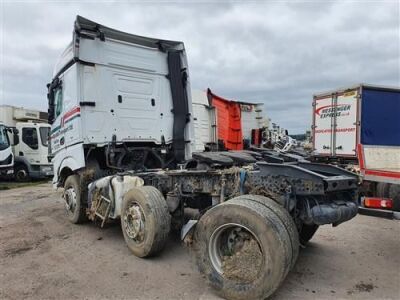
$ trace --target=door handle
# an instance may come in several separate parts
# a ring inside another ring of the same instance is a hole
[[[80,106],[88,106],[95,107],[95,102],[91,101],[81,101],[83,102],[79,102]]]

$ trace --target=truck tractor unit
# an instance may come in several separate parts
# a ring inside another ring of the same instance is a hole
[[[0,178],[9,178],[13,176],[14,170],[14,154],[13,156],[10,140],[7,133],[13,130],[6,126],[1,122],[0,123]]]
[[[6,105],[0,105],[0,120],[10,128],[14,128],[14,135],[9,129],[9,140],[11,141],[14,158],[14,178],[18,181],[26,181],[30,179],[40,179],[53,176],[53,169],[49,155],[49,136],[50,126],[47,122],[47,113],[36,110],[27,109]]]
[[[180,231],[182,240],[192,248],[199,270],[209,284],[225,299],[265,299],[276,291],[296,262],[300,244],[306,245],[321,225],[330,224],[336,226],[353,218],[357,213],[358,177],[352,173],[338,167],[307,162],[300,157],[264,149],[232,151],[194,152],[192,108],[187,61],[183,43],[142,37],[114,30],[78,16],[74,26],[73,40],[58,63],[49,90],[49,117],[52,124],[51,140],[54,168],[54,186],[63,187],[64,205],[68,219],[73,223],[80,223],[89,219],[101,227],[110,222],[119,221],[126,244],[135,256],[144,258],[155,255],[164,249],[170,230]]]
[[[334,163],[359,173],[362,180],[360,192],[360,212],[365,214],[393,218],[400,218],[400,124],[399,120],[400,110],[400,88],[385,87],[372,85],[361,84],[359,85],[323,93],[314,96],[313,105],[313,148],[312,160],[318,162]]]

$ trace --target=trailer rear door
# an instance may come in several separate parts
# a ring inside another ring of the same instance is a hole
[[[333,142],[334,140],[333,154],[337,156],[356,157],[357,133],[357,115],[358,110],[357,108],[359,89],[337,94],[335,114],[334,116],[335,120],[335,129],[333,132]]]
[[[313,118],[314,118],[313,131],[314,150],[316,155],[320,155],[327,156],[331,155],[332,139],[331,141],[332,122],[333,120],[330,113],[332,109],[333,99],[332,95],[328,95],[320,98],[315,96],[313,105],[314,109]]]
[[[343,91],[321,96],[314,97],[314,122],[313,126],[314,140],[314,155],[319,156],[356,157],[357,133],[358,105],[358,89]]]

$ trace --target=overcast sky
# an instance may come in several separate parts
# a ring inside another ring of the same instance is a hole
[[[210,87],[217,95],[242,101],[263,102],[269,117],[275,122],[288,129],[290,133],[301,133],[310,127],[312,94],[362,82],[381,85],[400,86],[400,18],[399,1],[254,1],[238,2],[220,1],[216,4],[211,1],[153,1],[149,2],[109,1],[74,2],[58,1],[0,1],[0,70],[0,103],[47,110],[46,85],[51,79],[53,67],[59,55],[72,38],[73,22],[78,14],[107,26],[139,35],[184,41],[188,56],[192,88],[203,89]]]

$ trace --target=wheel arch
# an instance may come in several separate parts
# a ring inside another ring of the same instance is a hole
[[[58,180],[58,185],[60,186],[64,186],[65,180],[66,180],[68,176],[76,174],[76,173],[71,170],[71,168],[67,167],[63,167],[59,173]]]

